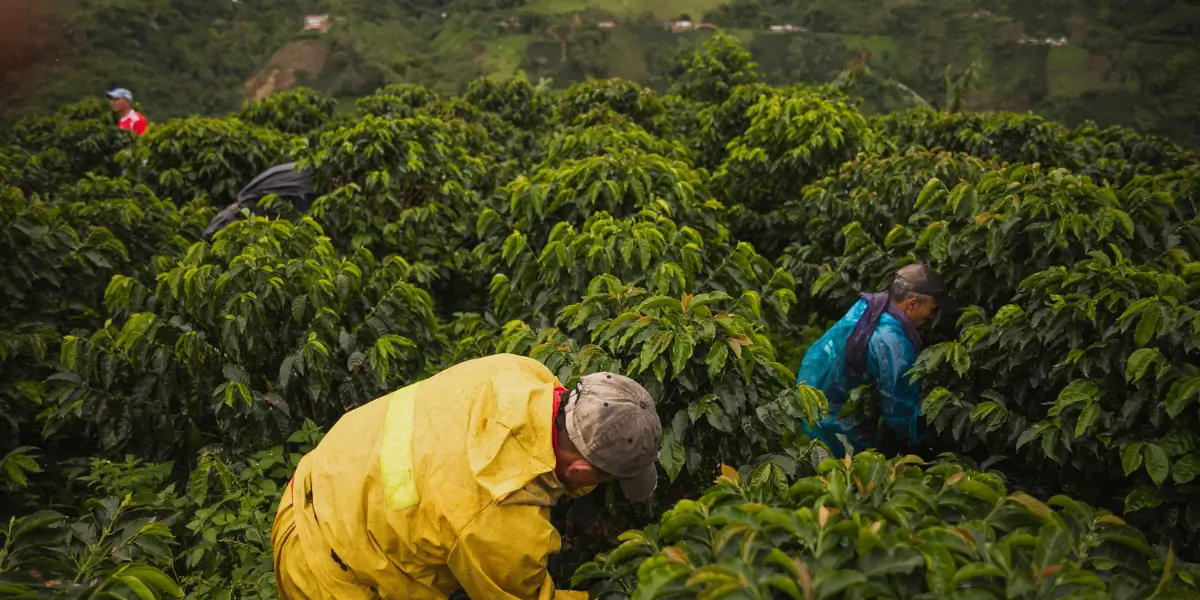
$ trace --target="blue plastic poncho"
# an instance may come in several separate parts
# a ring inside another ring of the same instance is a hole
[[[822,390],[828,401],[830,413],[815,425],[804,423],[806,434],[825,443],[835,454],[842,455],[846,450],[837,437],[838,432],[845,435],[856,452],[878,444],[879,436],[873,423],[867,423],[860,415],[852,414],[844,418],[837,417],[851,391],[861,385],[875,380],[884,423],[912,443],[919,441],[918,427],[920,386],[906,375],[917,357],[917,350],[909,340],[901,323],[891,314],[883,313],[867,345],[865,374],[855,378],[846,372],[845,350],[847,341],[859,320],[867,309],[867,300],[859,300],[851,309],[808,349],[802,362],[797,380]]]

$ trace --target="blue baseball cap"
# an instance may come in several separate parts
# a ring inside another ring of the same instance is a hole
[[[126,99],[132,102],[133,96],[129,90],[124,88],[115,88],[106,93],[106,96],[110,99],[121,98]]]

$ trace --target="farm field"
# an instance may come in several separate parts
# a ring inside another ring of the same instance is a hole
[[[593,371],[625,372],[652,393],[663,425],[659,486],[650,502],[631,505],[608,485],[591,492],[602,508],[600,535],[567,539],[548,567],[557,585],[601,598],[1013,598],[1200,599],[1200,153],[1130,128],[1063,125],[1029,113],[913,109],[868,116],[840,84],[772,86],[736,39],[718,33],[672,68],[665,94],[620,78],[581,80],[561,90],[531,82],[515,67],[531,38],[513,34],[490,41],[487,76],[453,96],[414,84],[390,84],[350,103],[304,87],[267,95],[229,114],[156,121],[140,139],[118,128],[106,104],[92,98],[19,121],[0,140],[0,407],[0,597],[274,599],[271,534],[276,508],[298,461],[345,412],[465,360],[504,352],[537,358],[568,387]],[[874,388],[863,386],[837,407],[796,375],[804,350],[860,297],[901,266],[920,260],[936,266],[960,306],[926,329],[912,376],[921,383],[920,443],[884,442],[840,458],[802,428],[830,412],[856,415],[865,427],[884,429]],[[257,173],[290,160],[311,173],[317,197],[305,212],[270,198],[203,242],[200,233]],[[893,58],[888,37],[855,40]],[[560,532],[571,500],[551,511]]]

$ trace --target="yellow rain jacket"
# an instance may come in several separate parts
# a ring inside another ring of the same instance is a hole
[[[430,378],[404,388],[345,414],[311,452],[302,458],[280,504],[272,535],[276,584],[283,600],[318,599],[356,600],[381,598],[444,599],[461,586],[473,600],[588,598],[584,592],[556,592],[546,568],[548,555],[561,549],[560,537],[549,521],[549,509],[566,491],[554,474],[553,411],[556,377],[538,361],[513,355],[498,355],[460,363]]]

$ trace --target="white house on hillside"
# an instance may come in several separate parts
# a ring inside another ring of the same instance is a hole
[[[304,20],[304,30],[307,31],[318,30],[323,32],[328,30],[330,23],[330,17],[326,14],[320,14],[318,15],[307,15]]]

